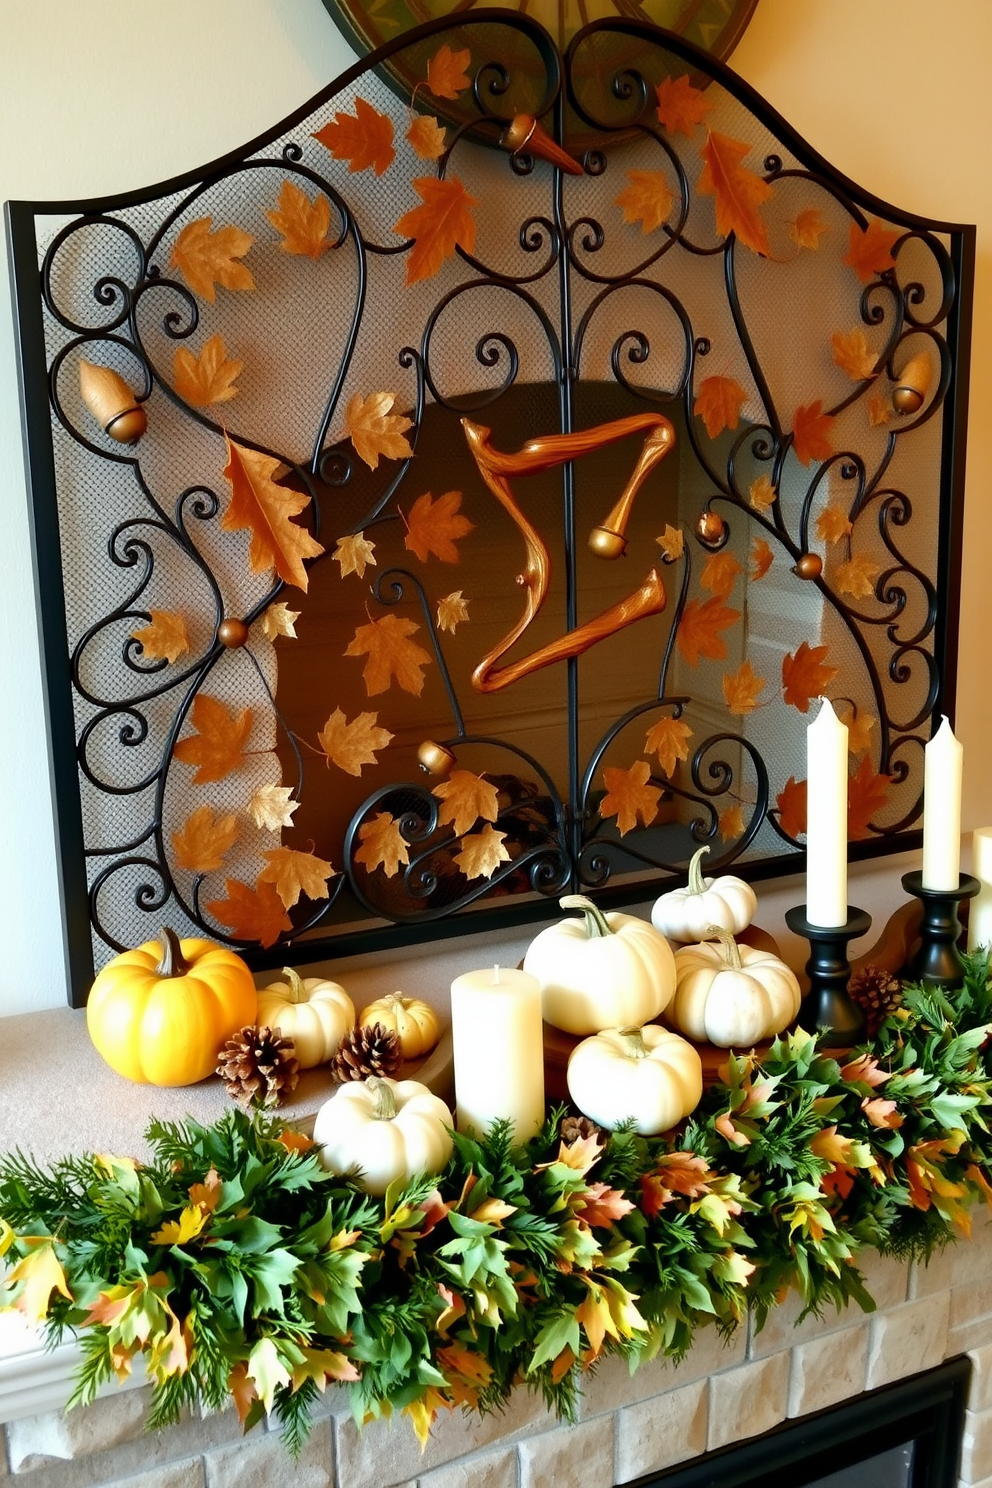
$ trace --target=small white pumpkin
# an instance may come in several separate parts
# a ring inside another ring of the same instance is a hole
[[[747,1048],[784,1030],[798,1015],[802,995],[796,976],[782,960],[770,952],[737,945],[730,933],[713,928],[708,932],[717,937],[717,944],[712,941],[680,948],[674,955],[679,979],[676,994],[666,1013],[666,1022],[696,1041],[707,1041],[721,1048]]]
[[[677,943],[699,942],[708,932],[708,927],[715,926],[737,935],[750,925],[757,906],[757,898],[751,886],[740,878],[730,875],[709,879],[703,877],[699,861],[710,848],[704,844],[690,860],[687,885],[671,891],[659,897],[652,910],[651,919],[656,929]]]
[[[452,1150],[453,1115],[443,1101],[420,1082],[374,1077],[341,1085],[333,1097],[320,1108],[314,1124],[314,1140],[321,1147],[320,1160],[324,1167],[339,1176],[359,1167],[358,1183],[370,1194],[382,1196],[395,1179],[406,1181],[420,1173],[438,1174],[446,1164]]]
[[[355,1011],[353,1002],[343,987],[332,981],[320,978],[302,978],[291,967],[283,970],[284,979],[258,992],[258,1026],[267,1026],[294,1041],[296,1058],[301,1068],[311,1068],[332,1058],[345,1034],[355,1025]]]
[[[606,1030],[581,1042],[570,1055],[566,1077],[570,1098],[582,1113],[610,1131],[622,1122],[634,1117],[637,1132],[650,1136],[670,1129],[691,1113],[702,1097],[702,1063],[698,1052],[684,1039],[657,1025]]]
[[[432,1050],[440,1039],[441,1023],[437,1012],[427,1003],[419,999],[405,997],[398,991],[368,1005],[359,1015],[359,1026],[364,1028],[376,1023],[395,1033],[399,1040],[403,1058],[407,1060],[418,1058]]]
[[[585,896],[573,895],[560,898],[562,908],[581,910],[583,920],[569,918],[546,928],[535,937],[524,958],[523,969],[541,982],[543,1018],[554,1027],[576,1035],[591,1034],[610,1027],[639,1025],[654,1019],[670,1001],[676,984],[673,952],[664,937],[645,920],[615,912],[605,914]]]

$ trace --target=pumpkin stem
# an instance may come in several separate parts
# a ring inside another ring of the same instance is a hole
[[[720,940],[729,968],[739,972],[742,968],[742,962],[738,945],[732,932],[718,926],[709,926],[705,933],[704,940]]]
[[[577,909],[584,913],[586,920],[586,932],[589,939],[611,936],[616,933],[609,924],[604,914],[594,902],[582,895],[568,895],[560,898],[559,903],[563,909]]]
[[[703,855],[710,851],[709,845],[703,845],[692,857],[689,865],[687,887],[690,894],[696,895],[705,892],[707,884],[703,876],[700,864]]]
[[[156,975],[164,980],[180,977],[188,973],[190,965],[183,956],[179,937],[170,927],[164,926],[158,936],[162,949],[162,955],[156,969]]]
[[[393,1086],[386,1080],[375,1076],[369,1076],[366,1080],[366,1085],[374,1095],[376,1104],[373,1115],[376,1120],[391,1120],[395,1118],[397,1110]]]
[[[638,1026],[619,1028],[618,1032],[625,1044],[625,1054],[629,1057],[635,1059],[642,1059],[649,1056],[649,1051],[643,1039],[642,1027]]]
[[[303,980],[293,968],[285,967],[282,973],[288,984],[289,994],[288,1001],[297,1004],[308,1001],[307,993]]]

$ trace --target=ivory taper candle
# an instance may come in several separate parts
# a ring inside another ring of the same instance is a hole
[[[540,982],[528,973],[499,966],[458,976],[451,984],[451,1009],[457,1128],[487,1134],[494,1121],[503,1118],[512,1120],[516,1142],[526,1141],[540,1129],[545,1117],[543,1027]]]
[[[848,729],[837,718],[830,701],[823,699],[818,715],[807,731],[807,833],[806,917],[810,924],[826,928],[844,926],[847,922],[847,804],[848,782]]]
[[[972,952],[982,947],[992,946],[992,827],[975,830],[973,834],[972,873],[981,882],[981,888],[977,896],[971,902],[968,927],[968,951]]]
[[[951,729],[948,719],[944,716],[940,727],[926,747],[924,753],[924,805],[922,887],[929,890],[950,891],[958,889],[960,880],[960,829],[963,750]]]

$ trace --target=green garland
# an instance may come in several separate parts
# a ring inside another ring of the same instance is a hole
[[[233,1399],[247,1428],[272,1409],[294,1453],[305,1439],[312,1407],[329,1381],[347,1382],[358,1423],[400,1409],[423,1440],[440,1409],[498,1410],[520,1384],[540,1391],[557,1414],[572,1419],[582,1372],[610,1353],[636,1364],[661,1353],[681,1358],[702,1325],[731,1332],[751,1308],[760,1322],[791,1287],[809,1312],[849,1303],[874,1308],[855,1261],[863,1247],[919,1258],[969,1229],[969,1205],[990,1200],[992,1081],[983,1052],[992,1028],[992,987],[987,953],[970,958],[960,993],[911,988],[873,1041],[839,1065],[802,1031],[778,1039],[765,1059],[736,1055],[675,1140],[583,1133],[558,1110],[528,1145],[514,1148],[504,1125],[482,1143],[458,1134],[445,1174],[395,1186],[380,1200],[322,1170],[312,1145],[275,1119],[231,1110],[215,1125],[152,1123],[148,1135],[156,1157],[150,1165],[108,1156],[66,1157],[46,1171],[20,1152],[0,1158],[0,1252],[9,1258],[0,1303],[44,1323],[51,1340],[78,1331],[84,1354],[72,1403],[87,1403],[106,1379],[125,1376],[140,1353],[154,1386],[150,1425],[165,1425],[198,1400],[218,1409]]]

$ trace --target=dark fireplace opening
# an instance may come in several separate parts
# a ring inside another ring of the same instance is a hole
[[[971,1361],[963,1357],[887,1387],[857,1396],[831,1409],[786,1424],[766,1434],[698,1457],[689,1464],[636,1480],[629,1488],[774,1488],[956,1488]]]

